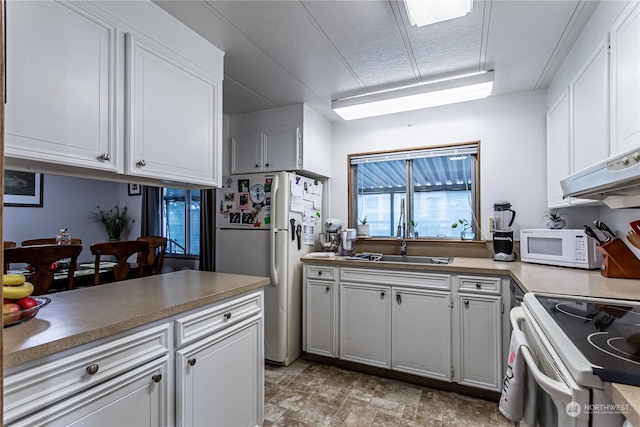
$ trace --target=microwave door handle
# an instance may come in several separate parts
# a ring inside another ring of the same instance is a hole
[[[529,349],[526,345],[519,347],[525,362],[536,382],[546,393],[562,402],[568,402],[572,401],[572,391],[570,387],[563,383],[548,377],[539,369]],[[523,308],[517,307],[510,311],[510,318],[513,329],[516,330],[521,331],[519,323],[525,319]]]

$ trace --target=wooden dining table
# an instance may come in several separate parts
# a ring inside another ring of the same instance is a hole
[[[90,285],[93,283],[93,278],[95,271],[95,265],[93,261],[84,263],[79,263],[74,273],[74,288]],[[104,261],[99,264],[99,274],[110,274],[113,268],[117,264],[114,262]],[[68,269],[61,269],[54,272],[54,282],[57,280],[62,280],[66,279],[68,273]],[[7,271],[6,274],[21,274],[27,276],[32,272],[26,268],[12,269]]]

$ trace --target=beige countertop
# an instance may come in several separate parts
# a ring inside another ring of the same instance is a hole
[[[3,332],[3,364],[5,368],[16,365],[93,341],[227,298],[266,286],[270,282],[269,278],[189,270],[184,270],[164,274],[46,295],[51,299],[51,303],[39,311],[36,317],[22,324],[6,328]]]
[[[406,263],[360,261],[347,260],[343,257],[337,256],[333,259],[323,258],[303,258],[303,262],[316,264],[350,266],[373,268],[399,268],[430,271],[444,271],[456,273],[467,273],[508,275],[526,292],[537,292],[620,299],[640,300],[640,280],[607,278],[602,276],[598,270],[585,270],[520,262],[503,262],[495,261],[489,258],[473,258],[455,257],[452,263],[447,265],[412,264]],[[640,426],[640,387],[619,384],[605,383],[605,391],[611,398],[615,404],[624,405],[627,410],[625,415],[633,425]]]
[[[621,299],[640,300],[640,280],[607,278],[602,276],[598,270],[585,270],[520,262],[503,262],[495,261],[489,258],[473,258],[455,257],[452,263],[447,265],[388,262],[378,262],[349,260],[337,255],[334,259],[322,258],[302,258],[303,263],[351,266],[373,268],[398,268],[431,271],[443,271],[455,273],[466,273],[508,275],[526,292],[538,292],[585,296]]]

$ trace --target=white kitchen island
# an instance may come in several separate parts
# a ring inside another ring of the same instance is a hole
[[[4,329],[4,425],[67,424],[80,420],[107,425],[196,425],[204,423],[211,425],[261,425],[263,417],[264,386],[263,300],[263,287],[269,284],[269,278],[186,270],[48,295],[52,301],[29,322]]]

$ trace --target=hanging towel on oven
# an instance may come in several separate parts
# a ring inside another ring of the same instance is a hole
[[[524,333],[518,330],[513,330],[511,336],[508,357],[508,363],[502,385],[502,391],[499,403],[499,411],[506,417],[512,421],[516,422],[522,420],[524,412],[525,398],[527,393],[526,388],[526,365],[519,347],[526,345],[526,339]]]

